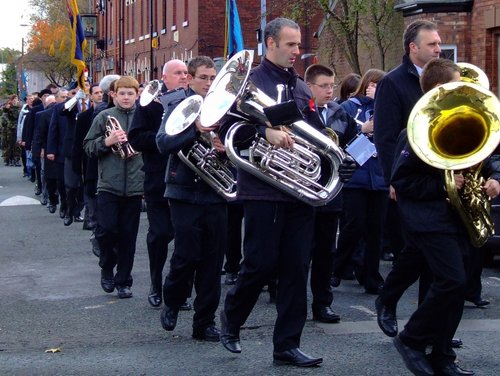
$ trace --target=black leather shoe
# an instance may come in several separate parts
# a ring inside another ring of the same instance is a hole
[[[107,293],[111,293],[115,290],[115,286],[113,278],[113,274],[112,272],[108,272],[104,270],[101,270],[101,286],[103,290]]]
[[[161,324],[164,330],[168,331],[172,331],[175,329],[177,321],[179,309],[178,309],[171,307],[164,305],[166,306],[162,309],[161,316]]]
[[[339,322],[341,317],[337,314],[332,311],[332,309],[328,306],[324,307],[322,307],[318,309],[313,309],[313,320],[325,323],[337,323]]]
[[[424,352],[413,349],[404,344],[397,335],[393,340],[394,345],[402,357],[406,366],[414,375],[427,376],[433,376],[434,372],[430,362],[428,360]]]
[[[225,279],[224,284],[227,285],[235,285],[238,277],[238,274],[236,273],[227,273]]]
[[[60,207],[59,214],[60,218],[63,219],[65,218],[66,214],[66,209],[64,207]]]
[[[210,326],[202,330],[194,330],[192,336],[194,339],[207,341],[210,342],[219,342],[220,340],[220,331],[214,326]]]
[[[386,261],[394,261],[394,257],[395,257],[393,253],[391,252],[383,252],[382,257],[381,255],[381,260]]]
[[[224,310],[221,310],[220,315],[221,328],[220,333],[220,341],[224,347],[229,351],[233,353],[241,353],[241,347],[240,343],[239,332],[235,331],[232,332],[228,327],[226,314],[225,314]]]
[[[330,285],[333,287],[338,287],[340,285],[341,281],[342,280],[338,277],[334,276],[332,276],[330,280]]]
[[[84,222],[84,218],[83,217],[79,215],[80,216],[75,216],[74,218],[74,222],[75,222],[79,223]]]
[[[48,202],[47,198],[42,198],[40,201],[40,202],[42,206],[46,206]]]
[[[49,205],[48,207],[49,213],[53,214],[54,212],[55,214],[56,209],[56,205]]]
[[[42,193],[41,189],[40,189],[37,187],[35,187],[35,192],[33,193],[37,196],[38,196]]]
[[[160,292],[152,286],[151,285],[150,291],[148,297],[148,301],[150,305],[154,308],[159,308],[162,302],[161,291],[160,289]]]
[[[395,309],[390,308],[384,305],[381,300],[380,295],[375,301],[375,305],[377,313],[377,321],[378,325],[383,332],[385,334],[390,337],[395,337],[398,332],[398,326]]]
[[[455,361],[454,363],[450,363],[443,367],[436,367],[434,368],[435,374],[437,376],[471,376],[475,374],[473,371],[462,369]]]
[[[280,352],[274,351],[273,354],[274,363],[277,365],[292,365],[300,367],[309,367],[319,365],[324,360],[321,358],[315,358],[308,355],[304,353],[298,348],[292,349]]]
[[[188,311],[192,310],[192,305],[186,300],[179,308],[179,310],[184,311]]]
[[[133,294],[132,293],[129,286],[122,286],[117,288],[117,297],[121,299],[131,298]]]
[[[459,338],[453,338],[451,342],[451,347],[454,348],[461,348],[463,345],[463,341]]]
[[[89,221],[84,221],[82,227],[83,230],[90,230],[90,231],[94,230],[95,226],[92,226]]]
[[[472,303],[477,307],[482,308],[480,307],[484,307],[490,304],[490,301],[480,298],[476,300],[466,300]]]
[[[71,216],[65,216],[64,219],[64,226],[70,226],[73,222],[73,217]]]

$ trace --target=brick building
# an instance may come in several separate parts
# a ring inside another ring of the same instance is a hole
[[[98,37],[91,44],[93,58],[89,63],[94,80],[98,81],[104,75],[114,73],[131,75],[137,78],[139,82],[147,82],[153,79],[160,78],[162,65],[170,59],[175,58],[187,61],[193,56],[202,55],[211,56],[221,67],[223,63],[225,36],[225,1],[181,0],[102,0],[97,2]],[[245,48],[260,51],[258,39],[266,18],[271,19],[278,16],[279,8],[272,6],[274,1],[237,0],[237,4],[244,40]],[[317,40],[312,37],[319,24],[319,20],[302,30],[304,54],[311,53],[315,47]],[[309,60],[305,59],[297,63],[298,72],[303,72]]]

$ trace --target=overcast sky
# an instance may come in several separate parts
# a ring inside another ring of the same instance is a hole
[[[30,27],[22,27],[21,24],[29,24],[29,16],[30,12],[28,6],[29,0],[16,0],[11,2],[7,7],[4,0],[2,2],[2,8],[0,11],[0,48],[9,48],[21,51],[22,38],[25,37],[30,29]]]

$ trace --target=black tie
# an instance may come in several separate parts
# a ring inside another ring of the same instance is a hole
[[[325,119],[324,118],[323,113],[325,109],[325,107],[321,106],[322,107],[318,107],[319,112],[319,116],[321,119],[323,123],[325,123]]]

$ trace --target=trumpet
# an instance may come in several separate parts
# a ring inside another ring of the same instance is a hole
[[[123,142],[119,142],[111,146],[112,151],[122,159],[126,159],[131,158],[139,154],[139,152],[135,151],[132,147],[127,140]],[[123,130],[118,120],[114,117],[108,115],[105,127],[105,136],[108,138],[113,130]]]

